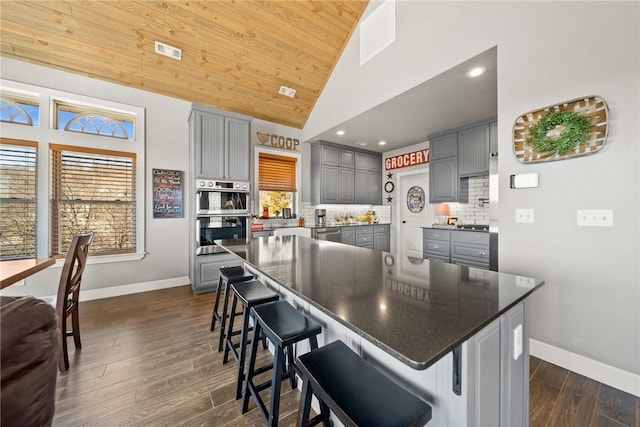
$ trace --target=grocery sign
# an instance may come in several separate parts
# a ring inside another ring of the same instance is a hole
[[[429,162],[429,149],[425,149],[409,153],[393,156],[385,159],[385,169],[387,170],[406,167],[427,163]]]

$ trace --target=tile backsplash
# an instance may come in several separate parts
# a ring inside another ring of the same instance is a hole
[[[464,224],[489,224],[489,176],[482,176],[480,177],[470,177],[468,185],[469,196],[468,197],[468,203],[450,203],[450,216],[458,218],[458,222]]]
[[[333,224],[336,218],[350,215],[354,217],[358,216],[365,215],[368,210],[375,211],[375,215],[379,218],[379,223],[391,223],[391,206],[373,205],[322,205],[321,207],[326,209],[327,224],[329,225]],[[315,210],[318,206],[313,205],[310,203],[301,203],[301,214],[305,219],[305,224],[311,225],[315,225]]]

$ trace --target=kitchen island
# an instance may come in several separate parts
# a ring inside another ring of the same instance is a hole
[[[246,267],[290,302],[323,325],[323,333],[319,340],[319,345],[340,339],[407,388],[431,404],[434,417],[428,425],[526,425],[528,420],[528,340],[525,310],[527,297],[544,283],[536,279],[421,259],[296,236],[281,236],[242,240],[223,240],[216,243],[245,261]]]

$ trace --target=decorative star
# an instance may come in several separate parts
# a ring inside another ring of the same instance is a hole
[[[387,202],[389,203],[393,203],[392,202],[393,197],[389,196],[387,198]]]
[[[387,179],[390,180],[392,179],[393,175],[393,173],[388,173],[387,175]]]

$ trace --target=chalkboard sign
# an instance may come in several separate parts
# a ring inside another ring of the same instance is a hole
[[[182,171],[169,170],[163,169],[153,169],[153,218],[183,218],[183,192]]]

